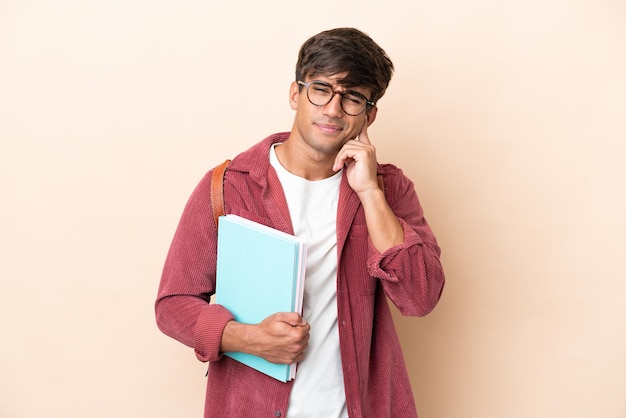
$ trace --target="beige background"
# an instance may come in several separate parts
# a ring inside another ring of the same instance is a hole
[[[311,34],[335,26],[357,26],[370,34],[391,56],[398,69],[370,132],[381,161],[394,161],[414,180],[427,215],[441,243],[448,282],[440,306],[427,318],[397,318],[421,418],[622,418],[626,416],[625,190],[626,50],[626,3],[620,0],[441,1],[373,2],[228,2],[155,0],[4,0],[0,2],[0,258],[1,272],[0,417],[75,418],[200,417],[203,403],[205,365],[197,362],[191,350],[159,333],[153,320],[153,303],[165,254],[187,197],[205,171],[271,133],[290,129],[293,115],[287,100],[298,47]]]

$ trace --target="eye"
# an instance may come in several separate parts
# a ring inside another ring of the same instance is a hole
[[[323,95],[328,95],[332,94],[332,89],[328,86],[322,85],[324,84],[313,83],[311,86],[313,89],[315,93]]]
[[[353,103],[357,105],[361,105],[365,104],[366,100],[363,96],[358,93],[351,92],[347,92],[343,96],[345,100],[347,100],[351,103]]]

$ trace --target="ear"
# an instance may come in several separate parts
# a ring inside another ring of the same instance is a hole
[[[377,114],[377,110],[379,109],[375,106],[370,109],[366,111],[366,122],[368,127],[375,121]]]
[[[298,108],[298,104],[300,92],[300,87],[295,81],[291,83],[291,84],[289,92],[289,100],[290,106],[293,110],[297,110]]]

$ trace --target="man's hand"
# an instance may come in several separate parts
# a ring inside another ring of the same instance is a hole
[[[243,352],[259,356],[270,362],[280,364],[289,364],[301,361],[304,357],[304,353],[308,345],[310,326],[299,314],[290,312],[272,314],[257,325],[249,325],[231,321],[226,326],[222,336],[221,351],[234,351]]]
[[[334,163],[333,170],[338,172],[345,164],[347,179],[350,186],[359,194],[373,190],[379,190],[377,179],[377,163],[375,147],[371,143],[367,134],[367,128],[368,124],[366,120],[357,138],[353,140],[347,141],[337,155]]]
[[[346,142],[336,157],[333,169],[338,172],[345,164],[346,170],[346,176],[349,184],[358,195],[365,212],[366,222],[370,239],[375,248],[381,253],[394,246],[400,244],[404,241],[404,231],[399,221],[387,203],[383,190],[379,187],[377,177],[377,162],[375,150],[369,139],[367,132],[368,121],[367,118],[357,139]]]

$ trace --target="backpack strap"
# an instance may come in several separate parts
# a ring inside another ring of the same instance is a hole
[[[223,180],[227,166],[230,162],[229,158],[222,163],[215,167],[212,174],[211,183],[211,203],[215,228],[218,229],[218,221],[219,217],[225,214],[225,208],[223,190]]]

